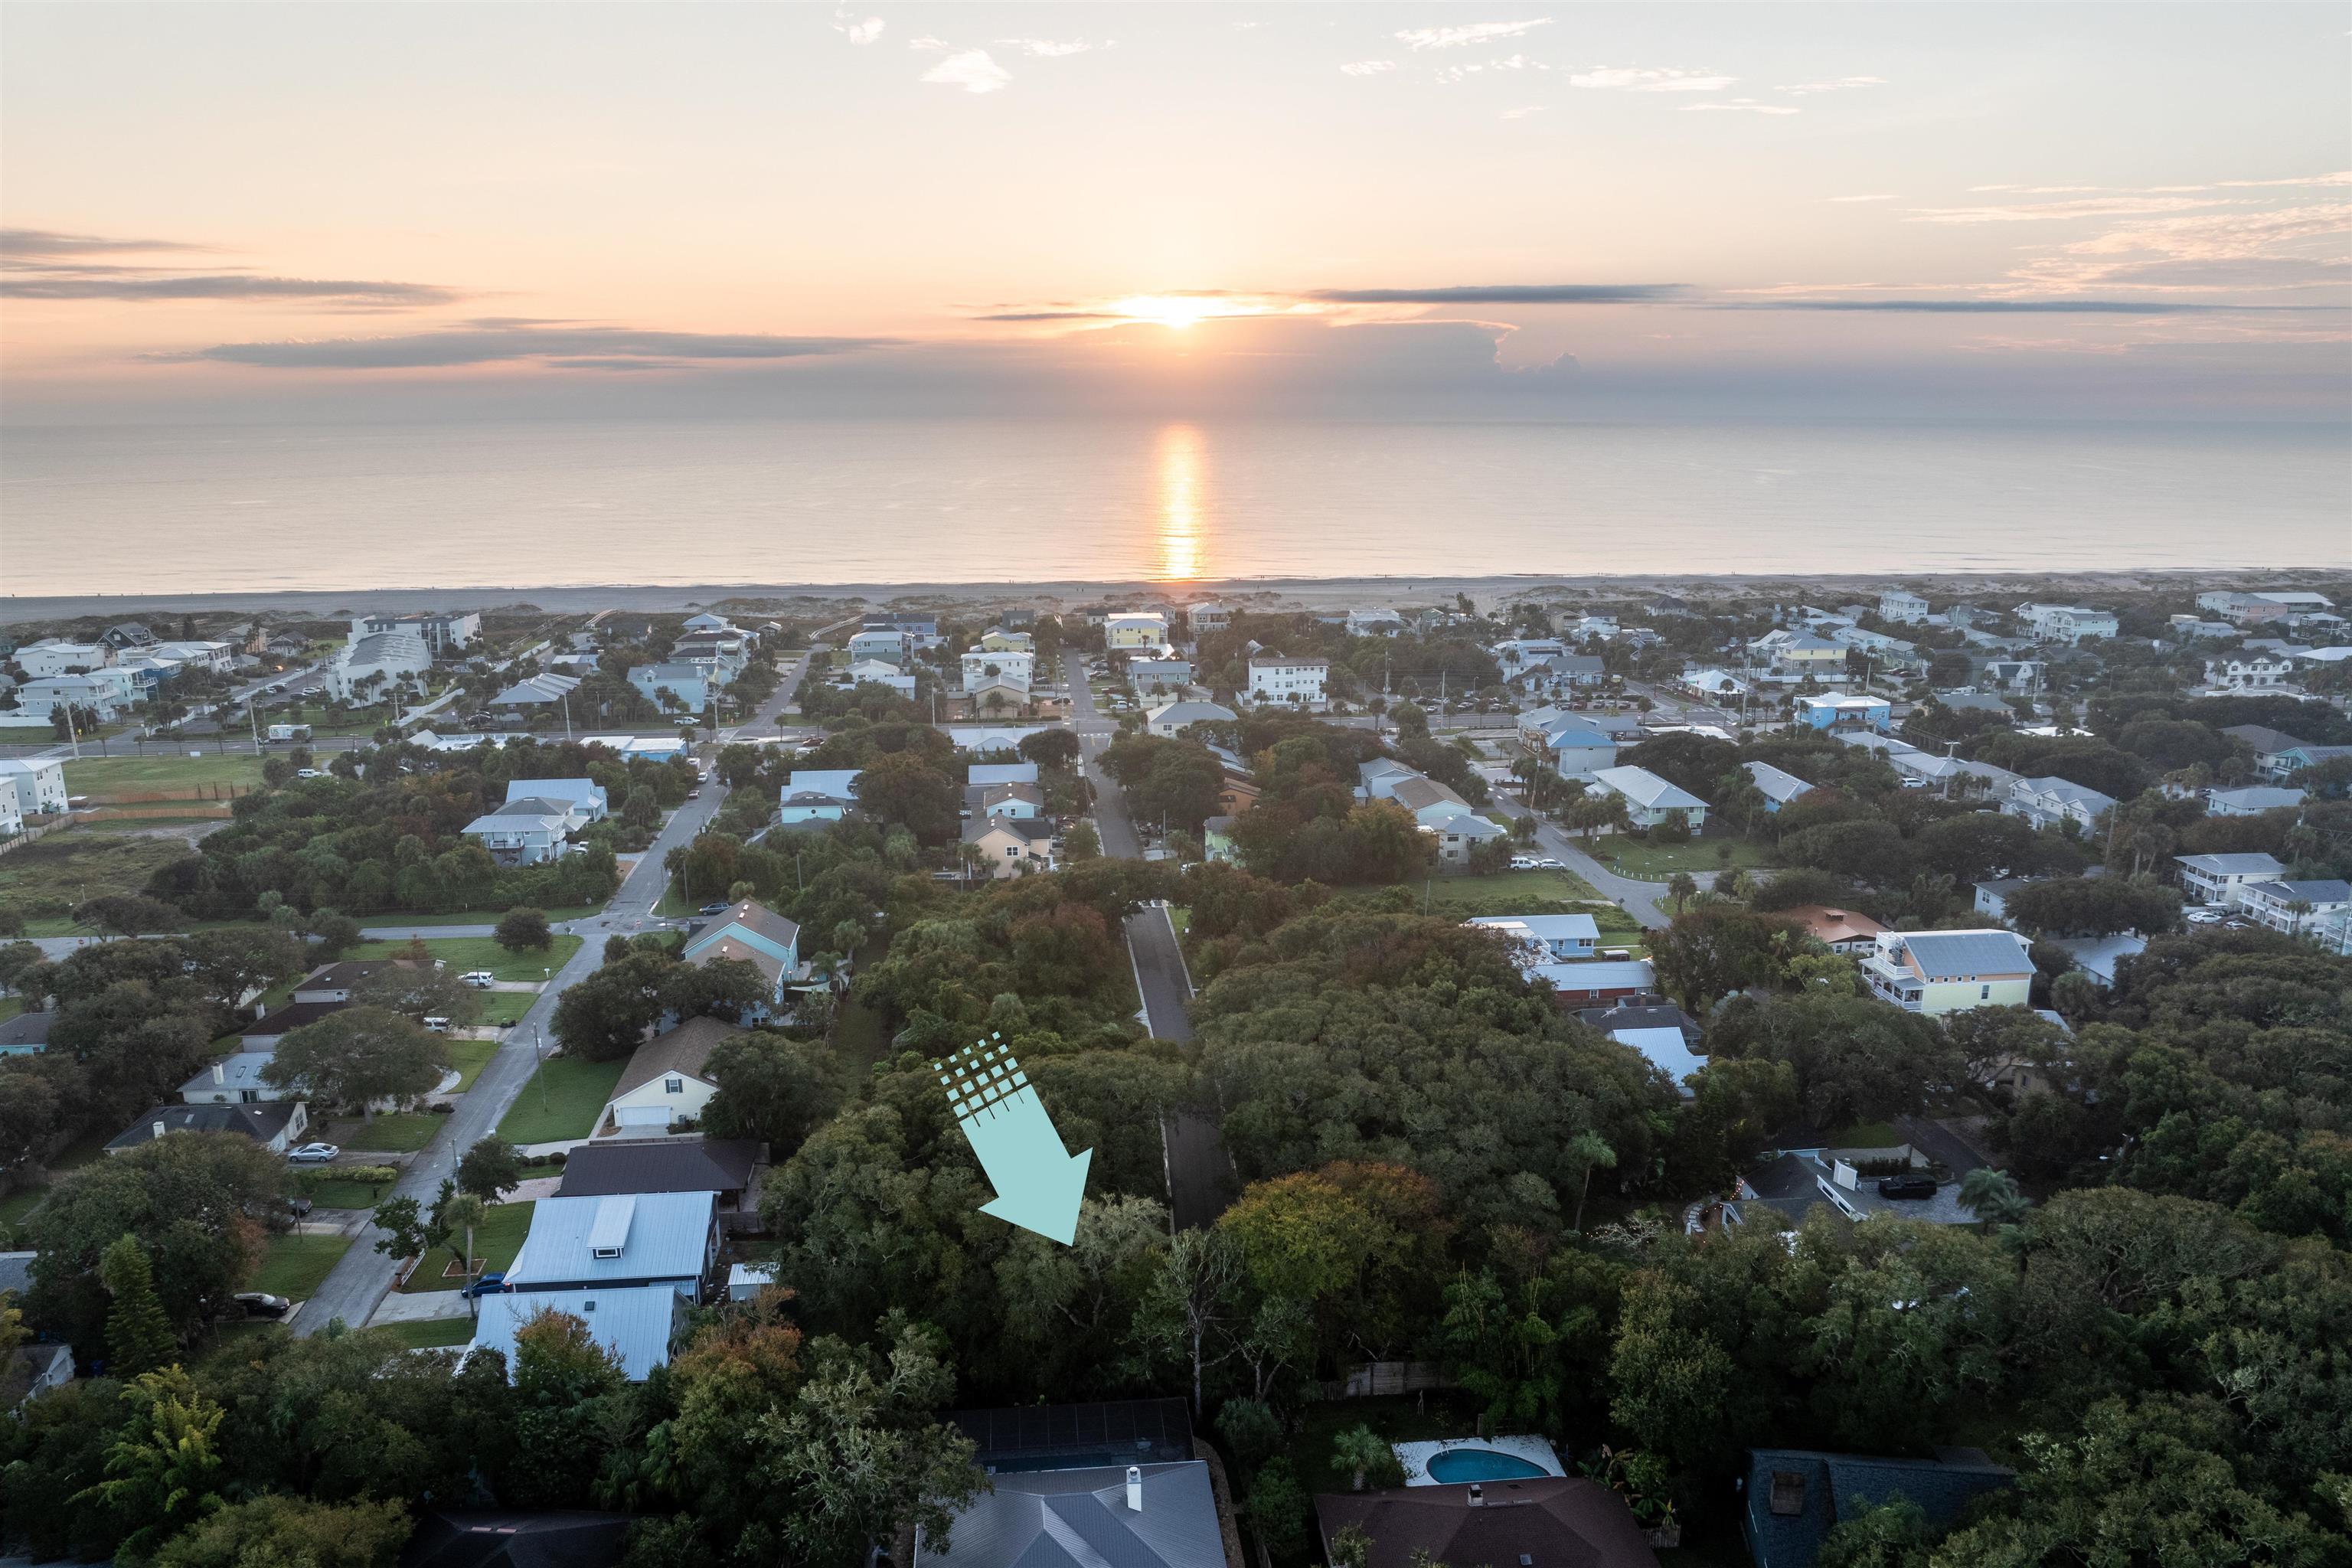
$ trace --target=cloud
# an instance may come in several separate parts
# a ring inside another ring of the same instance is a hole
[[[2034,259],[2011,273],[2021,287],[2042,289],[2135,288],[2195,292],[2248,289],[2272,290],[2325,288],[2339,297],[2347,270],[2341,237],[2352,227],[2352,203],[2325,202],[2254,211],[2234,210],[2138,216],[2107,231],[2067,243],[2056,254]]]
[[[1793,107],[1765,103],[1752,99],[1741,98],[1724,102],[1694,103],[1678,106],[1679,112],[1749,112],[1771,116],[1786,116],[1799,114],[1801,110]]]
[[[977,321],[998,322],[1025,322],[1055,321],[1124,320],[1129,319],[1116,311],[1082,309],[1041,309],[985,313],[971,318]]]
[[[984,94],[1000,90],[1011,83],[1012,77],[983,49],[972,48],[951,54],[924,73],[920,79],[925,83],[957,87],[971,94]]]
[[[2076,201],[2012,205],[1990,205],[1966,207],[1910,209],[1906,221],[1953,225],[2059,220],[2164,213],[2211,206],[2214,203],[2179,196],[2135,196],[2115,195]]]
[[[856,21],[849,20],[845,13],[836,12],[833,27],[852,44],[857,46],[870,45],[877,41],[887,27],[883,18],[871,16]]]
[[[189,273],[181,269],[93,260],[89,258],[199,251],[208,247],[163,240],[123,238],[19,228],[0,230],[0,295],[26,300],[150,301],[178,300],[310,300],[336,310],[397,310],[447,303],[462,297],[457,291],[438,286],[395,281],[287,278],[257,274],[245,268],[225,268]]]
[[[1591,304],[1661,302],[1682,295],[1685,287],[1678,284],[1548,284],[1384,289],[1318,289],[1306,291],[1297,297],[1320,303],[1453,305],[1457,304]]]
[[[1341,64],[1339,68],[1342,73],[1359,77],[1366,77],[1392,71],[1397,68],[1395,61],[1387,59],[1368,59]]]
[[[1568,78],[1570,87],[1643,92],[1718,92],[1736,83],[1738,78],[1707,71],[1665,68],[1603,67],[1572,74]]]
[[[1892,194],[1868,194],[1863,195],[1840,195],[1824,198],[1828,202],[1833,204],[1874,203],[1899,199]]]
[[[1527,118],[1544,112],[1545,106],[1537,105],[1508,108],[1500,111],[1499,118],[1507,121],[1513,121]]]
[[[489,325],[475,324],[383,337],[226,343],[192,351],[150,354],[147,359],[170,363],[211,362],[275,369],[415,369],[530,362],[599,369],[662,367],[732,361],[771,361],[845,354],[898,344],[887,338],[715,334],[565,324],[543,325],[525,321]]]
[[[1783,299],[1718,301],[1706,306],[1715,310],[1948,314],[2052,314],[2158,316],[2181,313],[2279,309],[2272,306],[2242,306],[2213,302],[2192,303],[2079,299],[2044,300],[1990,298],[1967,299]]]
[[[1393,36],[1415,51],[1436,48],[1448,48],[1523,36],[1536,28],[1551,24],[1549,18],[1538,18],[1524,21],[1476,24],[1402,30]]]
[[[1841,91],[1885,84],[1885,79],[1869,76],[1850,76],[1807,83],[1780,85],[1777,90],[1795,95],[1810,95]]]
[[[1085,39],[1059,40],[1048,38],[1001,38],[996,40],[998,44],[1015,48],[1030,58],[1065,58],[1090,51],[1097,46]]]

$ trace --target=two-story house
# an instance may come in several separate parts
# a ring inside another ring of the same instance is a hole
[[[2332,922],[2330,919],[2352,905],[2352,884],[2341,879],[2281,880],[2249,882],[2240,889],[2238,907],[2270,929],[2290,935],[2308,933]]]
[[[535,1205],[525,1242],[506,1272],[505,1290],[515,1294],[665,1284],[680,1296],[698,1303],[718,1256],[720,1237],[716,1193],[679,1193],[541,1198]]]
[[[1562,963],[1591,959],[1596,955],[1599,933],[1594,918],[1584,914],[1474,917],[1463,922],[1466,927],[1495,932],[1507,942],[1526,950],[1528,963]]]
[[[497,864],[507,866],[539,864],[562,856],[570,837],[586,825],[571,802],[533,796],[510,799],[496,810],[468,823],[461,831],[482,845]]]
[[[1320,658],[1297,658],[1274,653],[1255,655],[1247,662],[1248,683],[1245,696],[1255,703],[1297,707],[1318,711],[1325,706],[1328,662]]]
[[[1874,995],[1906,1010],[1933,1016],[1985,1005],[2027,1005],[2034,970],[2026,939],[2005,929],[1970,931],[1881,931],[1859,966]]]
[[[839,821],[855,806],[855,785],[862,770],[794,770],[781,791],[781,822],[789,825],[814,820]]]

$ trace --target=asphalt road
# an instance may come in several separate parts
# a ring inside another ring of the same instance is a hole
[[[390,1195],[406,1195],[428,1204],[466,1149],[492,1132],[530,1080],[562,994],[600,967],[604,937],[667,928],[672,923],[653,914],[669,879],[663,864],[667,852],[693,838],[722,805],[724,790],[715,788],[679,807],[600,915],[566,923],[562,928],[587,939],[532,1004],[425,1148],[414,1157]],[[313,1334],[338,1319],[352,1327],[363,1324],[392,1288],[395,1261],[373,1250],[383,1232],[371,1223],[361,1229],[352,1247],[302,1308],[293,1325],[298,1332]],[[770,722],[791,699],[806,667],[805,655],[786,674],[755,721]],[[470,928],[415,928],[421,935],[449,935]],[[404,934],[409,928],[378,928]]]
[[[1240,1184],[1213,1106],[1187,1106],[1162,1121],[1163,1144],[1173,1222],[1181,1228],[1198,1228],[1212,1223],[1237,1196]],[[1167,909],[1158,905],[1139,911],[1126,922],[1126,937],[1150,1032],[1155,1037],[1192,1045],[1192,1037],[1187,1008],[1193,991]],[[1142,849],[1118,784],[1098,766],[1098,759],[1118,728],[1095,709],[1081,655],[1067,654],[1067,684],[1073,700],[1072,722],[1080,738],[1088,777],[1096,791],[1095,819],[1106,856],[1139,858]]]
[[[1671,914],[1659,907],[1665,895],[1665,884],[1626,878],[1611,871],[1576,845],[1569,834],[1550,823],[1539,820],[1535,842],[1544,854],[1559,859],[1570,869],[1590,882],[1600,894],[1618,903],[1645,929],[1660,930],[1671,923]],[[1495,808],[1512,817],[1528,815],[1526,808],[1502,789],[1496,789],[1491,799]],[[1714,871],[1695,871],[1692,878],[1703,889],[1713,886]]]

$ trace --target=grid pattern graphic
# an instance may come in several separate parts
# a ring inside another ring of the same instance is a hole
[[[1016,1100],[1034,1100],[1024,1073],[999,1034],[994,1033],[932,1065],[959,1120],[967,1121],[992,1116],[1001,1109],[1009,1109]]]

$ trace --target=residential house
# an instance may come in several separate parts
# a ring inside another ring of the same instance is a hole
[[[1933,693],[1934,700],[1949,711],[1989,714],[2007,722],[2014,721],[2016,711],[2008,701],[1995,695],[1967,690],[1953,690]]]
[[[60,1342],[19,1345],[0,1354],[0,1411],[14,1411],[44,1393],[70,1382],[74,1378],[75,1363],[71,1347]]]
[[[604,787],[587,778],[539,778],[509,780],[506,795],[507,804],[532,798],[562,803],[584,825],[603,820],[608,814],[608,795]]]
[[[1229,817],[1244,815],[1253,807],[1263,791],[1246,770],[1237,770],[1228,765],[1222,775],[1218,792],[1219,812]]]
[[[2102,816],[2117,805],[2115,799],[2098,791],[2053,775],[2018,779],[2009,789],[1999,808],[2002,814],[2022,817],[2037,829],[2053,827],[2071,823],[2088,833]]]
[[[847,638],[845,647],[851,661],[872,659],[899,665],[907,663],[909,652],[907,635],[893,626],[869,623]]]
[[[1501,825],[1471,810],[1463,809],[1443,816],[1433,823],[1423,823],[1423,830],[1431,833],[1436,841],[1440,861],[1449,863],[1466,862],[1471,852],[1478,847],[1507,837],[1507,830]]]
[[[2008,878],[1979,881],[1973,885],[1972,908],[1978,912],[2005,922],[2007,919],[2006,899],[2019,889],[2032,885],[2036,878]]]
[[[48,1034],[57,1015],[52,1009],[20,1013],[7,1019],[0,1019],[0,1057],[37,1055],[46,1051]]]
[[[479,612],[422,613],[399,616],[366,616],[353,619],[352,637],[379,635],[403,634],[416,637],[437,655],[467,647],[480,635],[481,623]]]
[[[949,1417],[975,1446],[974,1461],[990,1477],[989,1488],[954,1515],[945,1549],[919,1531],[915,1541],[915,1568],[1228,1568],[1215,1486],[1194,1448],[1181,1400],[1139,1400],[1081,1405],[1030,1405],[1009,1410],[952,1412]]]
[[[1414,772],[1410,777],[1387,780],[1385,797],[1407,810],[1423,827],[1432,827],[1454,816],[1469,813],[1473,809],[1467,801],[1449,786]]]
[[[1741,765],[1764,798],[1767,814],[1777,814],[1782,807],[1809,792],[1815,786],[1772,764],[1751,761]]]
[[[1169,646],[1167,616],[1157,613],[1136,612],[1113,614],[1106,616],[1103,625],[1106,649],[1111,650],[1158,649]]]
[[[984,677],[977,685],[967,688],[957,699],[955,710],[965,715],[1024,714],[1029,711],[1035,700],[1034,693],[1026,682],[1010,676]]]
[[[2290,778],[2304,769],[2316,767],[2327,763],[2352,757],[2352,745],[2320,745],[2299,743],[2278,754],[2273,760],[2280,778]]]
[[[983,819],[994,816],[1031,819],[1043,815],[1045,796],[1041,786],[1032,784],[1008,783],[968,786],[964,793],[965,809],[971,817]]]
[[[1906,1010],[1933,1017],[1983,1005],[2026,1005],[2034,972],[2026,940],[2005,928],[1969,931],[1882,931],[1860,967],[1874,995]]]
[[[2046,665],[2044,661],[1994,658],[1981,667],[1978,679],[1980,683],[1990,685],[1997,689],[2015,693],[2031,693],[2039,690],[2046,679]]]
[[[712,685],[709,667],[682,660],[634,666],[627,673],[628,681],[647,701],[664,712],[688,715],[700,712],[708,707]]]
[[[110,626],[100,636],[100,642],[118,652],[145,649],[155,646],[157,639],[152,628],[142,623],[127,622]]]
[[[378,972],[397,967],[415,967],[413,960],[389,960],[340,961],[321,967],[297,983],[289,999],[293,1004],[342,1004],[350,1002],[358,984]]]
[[[2204,684],[2210,691],[2231,693],[2274,689],[2294,685],[2294,660],[2277,654],[2242,651],[2206,659],[2204,666]]]
[[[1655,1568],[1658,1561],[1625,1500],[1606,1485],[1580,1477],[1538,1475],[1523,1479],[1431,1484],[1318,1495],[1314,1500],[1326,1561],[1340,1563],[1343,1555],[1333,1544],[1344,1530],[1367,1541],[1361,1568],[1416,1568],[1432,1563],[1519,1565],[1530,1568]]]
[[[2184,642],[2201,640],[2231,640],[2241,635],[2241,628],[2231,622],[2204,619],[2193,615],[2174,614],[2167,618],[2172,636]]]
[[[542,1198],[536,1203],[524,1243],[506,1274],[507,1291],[525,1293],[663,1284],[687,1299],[698,1301],[719,1252],[719,1232],[714,1191]]]
[[[1011,763],[974,763],[967,765],[967,786],[981,786],[1003,784],[1022,784],[1036,785],[1042,782],[1040,765],[1033,762]]]
[[[240,1032],[236,1050],[246,1054],[272,1052],[286,1035],[339,1011],[348,1000],[294,1001],[275,1008]]]
[[[756,1223],[761,1173],[767,1166],[767,1145],[757,1141],[675,1137],[601,1139],[575,1147],[567,1155],[556,1197],[583,1197],[676,1192],[715,1192],[719,1213]]]
[[[1716,667],[1685,668],[1677,683],[1686,692],[1712,702],[1729,703],[1745,698],[1750,689],[1748,683],[1730,672]]]
[[[304,1098],[299,1086],[276,1087],[267,1081],[262,1073],[275,1059],[274,1050],[259,1051],[238,1050],[218,1058],[194,1074],[179,1090],[185,1104],[254,1104]]]
[[[246,1136],[271,1152],[282,1154],[298,1144],[310,1125],[306,1103],[299,1099],[255,1103],[162,1105],[149,1109],[104,1146],[104,1153],[117,1155],[176,1132],[232,1132]]]
[[[1874,951],[1877,937],[1888,929],[1871,918],[1851,910],[1820,906],[1799,906],[1778,911],[1780,917],[1797,921],[1813,940],[1821,942],[1833,952],[1854,957]]]
[[[1685,1081],[1706,1066],[1706,1058],[1696,1051],[1694,1035],[1677,1024],[1649,1024],[1627,1020],[1602,1027],[1612,1040],[1635,1051],[1667,1076],[1683,1100],[1695,1100],[1696,1092]],[[1617,1008],[1622,1013],[1648,1013],[1658,1009],[1642,1008]]]
[[[2175,856],[2184,889],[2192,901],[2208,905],[2235,906],[2241,903],[2242,891],[2250,885],[2278,882],[2284,877],[2286,866],[2266,852]]]
[[[787,825],[814,820],[841,821],[855,804],[855,784],[862,770],[794,770],[781,792],[781,821]]]
[[[1193,683],[1194,667],[1191,660],[1175,658],[1133,658],[1126,666],[1126,678],[1139,693],[1147,695],[1169,692],[1180,692]]]
[[[1749,643],[1749,656],[1760,678],[1782,683],[1800,682],[1809,678],[1824,685],[1843,684],[1847,679],[1846,658],[1848,650],[1844,645],[1808,633],[1778,628]]]
[[[1646,960],[1594,960],[1581,962],[1525,965],[1521,973],[1533,984],[1550,990],[1559,1005],[1568,1009],[1582,1009],[1648,998],[1657,994],[1654,966]]]
[[[2334,608],[2330,600],[2315,593],[2294,591],[2231,592],[2217,591],[2199,595],[2196,605],[2239,626],[2271,621]]]
[[[102,643],[78,643],[51,638],[25,645],[16,649],[13,658],[29,679],[91,671],[113,663],[114,650]]]
[[[1636,827],[1648,830],[1677,816],[1695,834],[1703,827],[1708,805],[1704,801],[1647,770],[1631,766],[1616,766],[1596,770],[1592,777],[1599,787],[1624,799],[1631,822]]]
[[[19,798],[16,775],[0,773],[0,842],[14,838],[25,830],[24,809]]]
[[[1621,743],[1612,734],[1584,723],[1570,721],[1544,731],[1530,751],[1548,761],[1557,776],[1582,781],[1590,780],[1599,770],[1614,766]]]
[[[1263,652],[1248,658],[1246,698],[1255,703],[1287,705],[1319,711],[1325,705],[1328,665],[1328,660]]]
[[[2013,1486],[2016,1473],[1971,1448],[1939,1448],[1932,1459],[1901,1458],[1798,1450],[1754,1449],[1749,1454],[1742,1531],[1754,1568],[1813,1568],[1831,1529],[1879,1506],[1902,1500],[1916,1506],[1931,1536],[1958,1524],[1979,1497]]]
[[[682,962],[700,965],[719,958],[751,963],[770,984],[769,1007],[781,1007],[787,991],[808,982],[809,971],[798,951],[799,925],[755,900],[742,900],[695,929],[681,952]],[[746,1015],[746,1021],[757,1022],[761,1014]]]
[[[2134,931],[2092,937],[2052,939],[2052,945],[2069,952],[2076,967],[2110,989],[2116,983],[2118,963],[2145,951],[2148,939]]]
[[[584,1327],[587,1337],[614,1354],[626,1382],[643,1383],[655,1368],[665,1365],[682,1332],[688,1310],[687,1300],[671,1285],[657,1283],[629,1287],[593,1286],[569,1289],[544,1289],[520,1293],[493,1293],[480,1297],[468,1354],[495,1350],[506,1358],[509,1382],[516,1376],[515,1350],[518,1332],[544,1312],[575,1317]]]
[[[2232,789],[2209,789],[2205,795],[2209,814],[2217,816],[2252,816],[2266,811],[2298,807],[2307,799],[2307,792],[2298,788],[2266,786],[2251,786]]]
[[[1932,618],[1928,601],[1918,595],[1897,589],[1881,593],[1877,612],[1884,620],[1908,623],[1926,623]]]
[[[351,703],[397,689],[422,690],[422,679],[435,662],[431,647],[415,632],[401,630],[362,633],[356,631],[322,673],[325,689],[335,699]]]
[[[2273,930],[2290,935],[2309,933],[2352,904],[2352,884],[2341,879],[2304,879],[2249,882],[2240,889],[2239,906],[2250,916]]]
[[[982,650],[995,652],[1034,651],[1034,637],[1029,633],[1007,630],[1001,626],[992,626],[984,631],[977,646]]]
[[[1423,776],[1408,764],[1391,758],[1376,758],[1359,763],[1360,781],[1355,793],[1363,801],[1392,799],[1396,787],[1408,779],[1419,779]]]
[[[1189,626],[1195,638],[1204,634],[1224,630],[1230,626],[1233,615],[1236,613],[1233,607],[1213,601],[1203,601],[1185,606],[1185,613]]]
[[[979,865],[986,867],[993,879],[1003,879],[1022,875],[1055,869],[1056,834],[1050,821],[998,815],[976,818],[962,825],[961,842],[977,847],[980,854]]]
[[[62,761],[50,759],[0,758],[0,775],[15,780],[17,806],[24,816],[61,814],[68,808]]]
[[[1241,856],[1231,837],[1234,818],[1228,815],[1218,815],[1203,820],[1202,858],[1208,861],[1238,865]]]
[[[863,685],[878,685],[910,699],[918,689],[917,677],[898,666],[882,660],[868,658],[855,662],[832,676],[833,685],[852,689]]]
[[[1887,699],[1864,696],[1836,697],[1805,696],[1795,699],[1793,706],[1795,721],[1800,725],[1822,731],[1861,729],[1882,732],[1891,730],[1891,704]]]
[[[561,858],[572,835],[586,825],[571,803],[564,800],[527,796],[511,799],[492,812],[473,820],[460,831],[481,845],[500,866],[532,865]]]
[[[507,1507],[493,1509],[440,1509],[424,1513],[398,1560],[399,1568],[618,1568],[625,1556],[635,1520],[628,1514]]]
[[[1028,650],[996,650],[973,649],[961,656],[961,683],[966,690],[975,689],[992,678],[1002,677],[1013,681],[1024,690],[1034,683],[1035,655]]]
[[[1145,716],[1147,731],[1153,736],[1173,737],[1193,723],[1234,721],[1237,716],[1233,710],[1213,702],[1192,700],[1175,700],[1148,710]]]
[[[719,1087],[706,1067],[711,1053],[728,1040],[742,1037],[746,1032],[711,1017],[693,1017],[640,1045],[628,1059],[595,1125],[595,1136],[667,1132],[697,1124]]]
[[[1585,914],[1476,916],[1463,922],[1466,927],[1493,931],[1526,952],[1530,963],[1568,963],[1594,957],[1600,934],[1594,918]]]
[[[2256,771],[2270,778],[2283,777],[2287,769],[2280,761],[2285,754],[2306,744],[2294,737],[2271,728],[2248,724],[2223,728],[2220,732],[2245,744],[2252,753]]]
[[[54,715],[61,707],[94,711],[100,722],[113,722],[131,703],[118,683],[91,675],[73,674],[28,679],[16,689],[19,710],[27,714]]]

